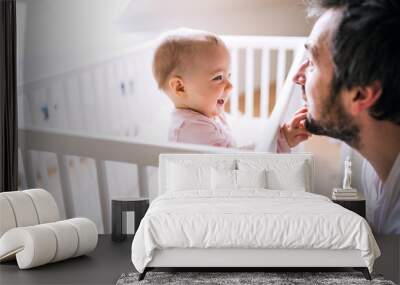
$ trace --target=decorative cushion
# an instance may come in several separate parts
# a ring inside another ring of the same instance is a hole
[[[238,189],[245,188],[267,188],[267,172],[264,168],[263,170],[235,170],[236,174],[237,186]]]
[[[42,265],[51,262],[51,261],[55,255],[57,248],[57,240],[51,229],[42,225],[38,225],[34,226],[13,228],[5,233],[0,239],[0,259],[1,261],[5,260],[16,259],[20,269],[26,269]]]
[[[287,190],[294,191],[298,190],[303,191],[307,191],[305,190],[308,184],[306,180],[305,167],[304,163],[294,164],[290,171],[290,172],[283,171],[276,169],[272,169],[267,172],[268,188],[275,190]]]
[[[0,215],[1,219],[0,226],[0,237],[6,232],[11,229],[17,226],[16,223],[15,217],[10,203],[6,197],[2,195],[0,195]]]
[[[57,206],[55,201],[51,194],[47,191],[42,189],[30,189],[30,190],[6,192],[0,193],[0,210],[5,221],[0,224],[0,236],[10,229],[14,227],[28,226],[45,223],[58,221],[60,218]]]
[[[7,199],[13,211],[15,222],[16,220],[16,226],[18,227],[35,225],[39,223],[38,216],[33,202],[29,195],[28,195],[22,191],[14,191],[12,192],[4,192],[0,194],[2,196]]]
[[[292,160],[277,157],[274,159],[238,159],[238,166],[239,170],[261,170],[265,169],[267,172],[267,188],[273,190],[305,191],[310,191],[311,187],[308,177],[311,177],[310,172],[311,171],[307,161],[302,159],[296,160],[295,156]]]
[[[30,189],[30,190],[6,192],[0,193],[0,262],[3,261],[16,259],[20,269],[26,269],[61,260],[85,254],[93,250],[97,244],[98,234],[96,226],[92,221],[86,218],[76,218],[63,221],[57,221],[59,217],[58,209],[54,199],[50,193],[42,189]]]
[[[82,255],[95,249],[97,244],[98,234],[96,226],[92,221],[86,218],[72,218],[74,219],[65,220],[66,223],[70,223],[74,227],[78,234],[79,240],[78,248],[75,253],[74,257]]]
[[[88,219],[84,218],[75,218],[73,219],[26,227],[20,227],[14,228],[6,232],[0,239],[0,261],[12,259],[16,257],[18,265],[20,269],[26,269],[36,267],[44,264],[82,255],[91,251],[96,247],[98,239],[97,229],[94,223]]]
[[[226,169],[220,169],[212,168],[212,188],[214,191],[223,190],[236,190],[236,170]]]
[[[313,176],[314,164],[312,154],[286,154],[264,153],[222,153],[220,154],[160,154],[159,181],[159,194],[163,194],[167,191],[176,191],[173,189],[190,190],[197,190],[201,194],[220,194],[228,191],[238,193],[234,190],[249,188],[245,186],[263,185],[262,180],[255,178],[250,181],[248,174],[243,174],[236,188],[232,188],[232,170],[247,171],[266,171],[266,187],[249,187],[252,188],[276,190],[301,191],[313,192]],[[192,182],[183,175],[187,172],[193,172],[186,177],[196,177]],[[191,167],[204,169],[201,174],[195,169],[190,169]],[[178,169],[172,165],[177,164],[186,169]]]
[[[188,164],[169,163],[167,170],[167,191],[174,191],[197,190],[211,190],[211,167],[207,166]]]
[[[52,222],[58,221],[60,218],[59,213],[56,202],[53,197],[48,191],[41,189],[30,189],[22,191],[22,192],[30,196],[30,197],[34,203],[35,209],[38,216],[39,224],[47,223]]]
[[[58,245],[59,245],[56,250],[55,256],[52,258],[51,262],[55,262],[69,258],[74,256],[77,251],[79,240],[78,232],[74,229],[72,225],[66,221],[58,221],[60,222],[50,223],[45,224],[42,226],[49,228],[52,232],[53,236],[54,235]]]

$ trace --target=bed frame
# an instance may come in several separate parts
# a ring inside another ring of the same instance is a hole
[[[269,271],[272,269],[284,269],[286,272],[294,269],[304,268],[317,269],[323,272],[322,268],[331,269],[340,267],[353,268],[354,270],[361,271],[367,280],[371,280],[370,273],[363,260],[359,250],[331,250],[309,249],[239,249],[235,248],[223,249],[192,249],[170,248],[172,249],[156,250],[152,260],[145,269],[139,276],[139,281],[144,279],[147,272],[156,269],[169,269],[173,268],[180,269],[192,269],[210,271],[221,269],[225,271],[252,271],[255,269],[258,271]]]
[[[367,281],[372,279],[359,250],[340,250],[318,249],[280,249],[218,248],[203,249],[193,248],[169,248],[155,250],[153,258],[144,271],[139,276],[139,280],[143,280],[147,272],[151,270],[165,268],[175,268],[196,269],[201,268],[207,271],[214,271],[222,268],[236,271],[257,270],[262,271],[280,268],[284,268],[289,271],[295,268],[307,268],[314,269],[327,268],[349,267],[362,272]],[[180,159],[204,159],[208,156],[212,159],[255,158],[266,158],[270,156],[276,156],[275,154],[259,153],[226,153],[224,154],[161,154],[159,164],[159,190],[161,195],[165,190],[166,172],[167,164],[169,160]],[[302,159],[309,163],[309,170],[307,174],[309,181],[313,181],[314,165],[312,154],[282,154],[279,156],[290,156],[296,159]],[[313,192],[312,183],[310,183],[306,191]]]

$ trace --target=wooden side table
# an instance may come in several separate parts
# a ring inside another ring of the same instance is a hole
[[[122,241],[126,239],[126,234],[122,234],[122,216],[123,212],[130,211],[134,211],[135,215],[135,233],[139,226],[140,222],[144,216],[149,206],[149,198],[133,197],[134,198],[126,197],[119,197],[117,198],[112,198],[112,241]]]
[[[349,200],[349,199],[332,199],[333,202],[338,204],[345,208],[350,210],[356,213],[361,216],[361,217],[366,218],[366,203],[365,198],[361,196],[361,197],[354,199]]]

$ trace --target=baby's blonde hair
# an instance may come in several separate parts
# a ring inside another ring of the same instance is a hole
[[[216,35],[208,32],[195,30],[183,29],[178,29],[163,35],[160,43],[155,52],[153,60],[153,74],[157,82],[160,89],[165,90],[167,81],[174,72],[183,73],[188,65],[188,62],[193,62],[193,57],[201,48],[217,45],[221,45],[225,47],[225,45],[221,39]]]

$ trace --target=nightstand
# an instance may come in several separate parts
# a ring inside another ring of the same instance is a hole
[[[366,202],[364,197],[359,192],[359,198],[348,200],[350,199],[332,199],[333,202],[338,204],[345,208],[354,212],[364,218],[366,217]]]
[[[135,232],[136,232],[142,219],[144,216],[149,206],[149,198],[133,197],[120,197],[116,198],[112,198],[112,241],[122,241],[126,239],[126,235],[122,233],[122,218],[123,212],[133,211],[135,214]]]

